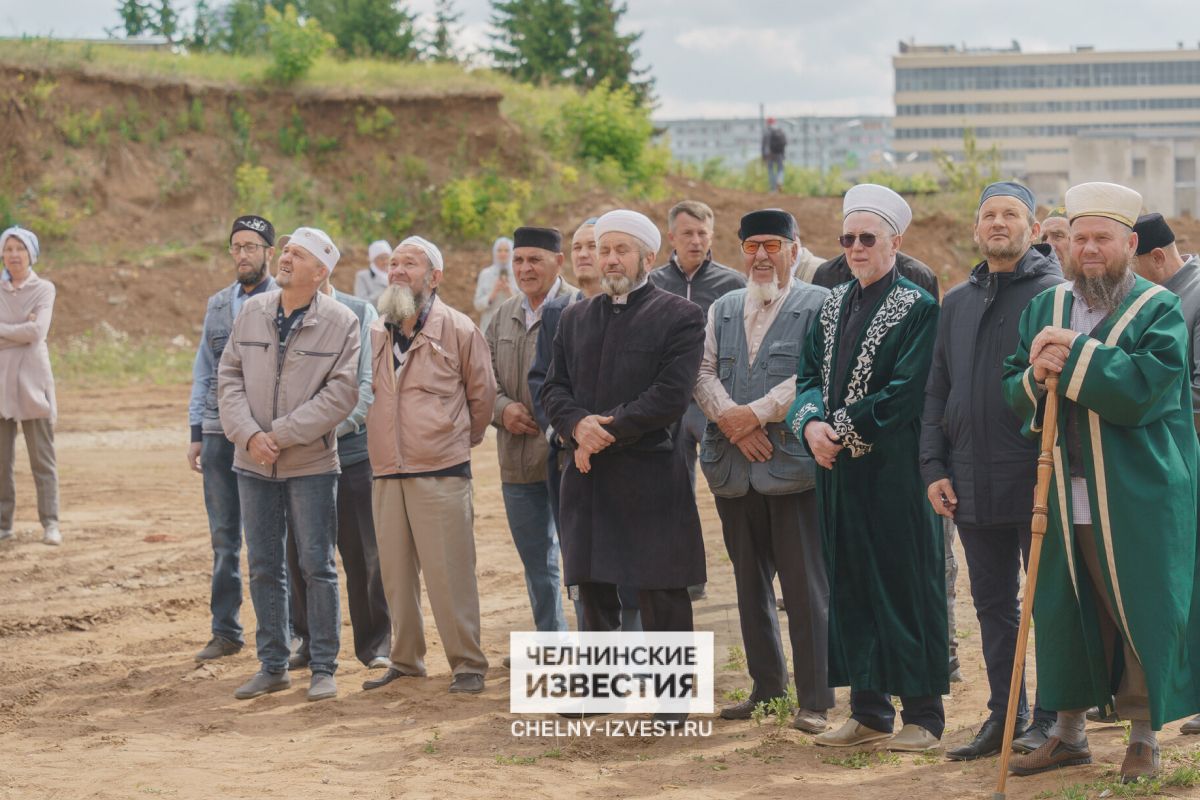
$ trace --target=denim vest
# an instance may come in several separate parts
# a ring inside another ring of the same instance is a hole
[[[793,282],[788,294],[779,300],[783,305],[768,331],[753,362],[749,362],[744,320],[745,291],[735,291],[717,300],[712,306],[719,379],[735,404],[743,405],[763,397],[772,388],[790,376],[795,376],[802,347],[827,293]],[[702,469],[713,495],[720,497],[741,497],[752,488],[760,494],[775,495],[807,491],[815,486],[815,464],[803,445],[783,422],[768,423],[765,428],[772,447],[772,457],[766,462],[749,462],[737,446],[730,442],[715,422],[709,421],[706,427],[700,455]]]
[[[210,297],[206,310],[204,327],[206,338],[205,345],[209,348],[214,372],[205,397],[202,421],[202,430],[204,434],[223,434],[219,416],[216,372],[233,326],[232,301],[235,293],[241,286],[236,282]]]

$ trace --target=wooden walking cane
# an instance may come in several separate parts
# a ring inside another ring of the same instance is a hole
[[[1057,433],[1058,397],[1057,393],[1058,375],[1049,375],[1046,379],[1046,398],[1031,526],[1032,535],[1024,596],[1021,605],[1021,614],[1011,679],[1009,696],[1000,756],[1000,769],[994,800],[1004,800],[1006,782],[1022,681],[1042,544],[1048,524],[1048,497],[1054,466],[1052,451]]]

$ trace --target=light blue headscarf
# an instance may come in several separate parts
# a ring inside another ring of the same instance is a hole
[[[0,251],[2,251],[6,242],[9,237],[13,237],[21,241],[27,250],[30,256],[30,266],[32,267],[37,261],[40,251],[38,236],[31,231],[14,225],[0,233]]]

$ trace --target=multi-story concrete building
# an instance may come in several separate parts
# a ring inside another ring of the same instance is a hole
[[[1016,41],[1008,50],[961,49],[951,46],[920,46],[902,42],[894,59],[896,116],[894,122],[896,159],[910,170],[929,169],[934,151],[962,155],[964,131],[972,129],[981,148],[999,148],[1003,173],[1029,179],[1044,203],[1060,202],[1064,186],[1077,180],[1135,178],[1153,162],[1158,169],[1160,160],[1146,149],[1157,140],[1172,152],[1170,175],[1154,173],[1171,185],[1155,194],[1172,205],[1155,207],[1168,215],[1195,210],[1195,142],[1200,142],[1200,48],[1133,52],[1100,52],[1086,46],[1059,53],[1023,53]],[[1097,157],[1102,150],[1107,167],[1088,168],[1089,152]],[[1119,150],[1122,169],[1115,175],[1113,160]]]
[[[890,116],[854,116],[834,117],[804,116],[776,118],[776,123],[786,133],[788,140],[786,155],[787,163],[802,167],[825,170],[837,166],[849,174],[887,167],[892,134]],[[682,162],[698,164],[719,157],[727,167],[739,168],[760,158],[764,122],[756,117],[731,119],[690,119],[657,121],[656,125],[663,130],[674,158]]]

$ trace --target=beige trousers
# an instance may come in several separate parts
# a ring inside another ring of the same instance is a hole
[[[1124,671],[1115,696],[1117,714],[1123,719],[1133,721],[1150,721],[1148,690],[1143,668],[1122,632],[1101,568],[1096,547],[1095,528],[1091,525],[1077,525],[1074,530],[1079,551],[1086,565],[1091,581],[1094,601],[1097,607],[1102,639],[1107,663],[1112,665],[1115,648],[1118,641],[1123,649]]]
[[[470,479],[451,477],[379,479],[372,482],[372,502],[382,581],[392,621],[391,661],[396,668],[407,673],[424,675],[426,646],[421,605],[421,576],[423,572],[432,612],[453,674],[471,673],[486,674],[488,663],[480,645],[480,608],[475,570],[476,558],[473,530],[472,486]]]
[[[58,479],[54,441],[54,426],[50,419],[38,419],[19,422],[14,420],[0,418],[0,529],[9,530],[13,527],[16,497],[15,475],[16,439],[18,424],[23,432],[35,486],[39,520],[43,527],[59,521],[59,502]]]

